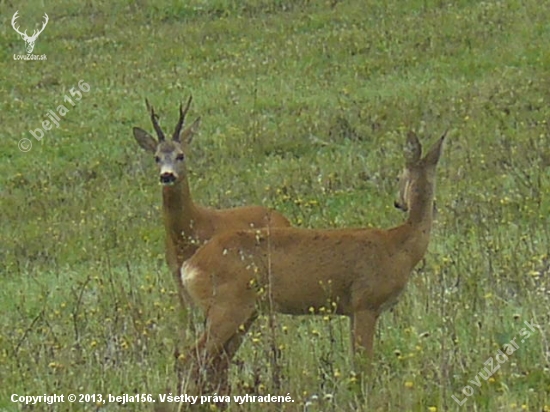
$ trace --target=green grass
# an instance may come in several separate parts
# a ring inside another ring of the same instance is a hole
[[[550,53],[550,3],[534,1],[366,1],[204,0],[145,2],[34,2],[19,6],[21,28],[32,28],[46,11],[51,20],[36,42],[34,54],[47,54],[47,61],[14,61],[12,55],[24,53],[24,43],[9,26],[16,6],[0,2],[0,55],[2,122],[0,145],[0,383],[0,410],[26,410],[10,402],[10,395],[159,393],[174,383],[173,350],[183,327],[173,284],[164,260],[160,191],[154,161],[137,146],[130,131],[133,125],[151,129],[143,100],[152,100],[167,130],[175,124],[179,102],[194,94],[190,118],[203,117],[188,160],[195,201],[218,208],[260,203],[283,211],[296,225],[306,227],[393,226],[404,219],[392,206],[406,130],[415,129],[427,145],[449,127],[449,137],[438,173],[438,219],[425,261],[417,268],[397,307],[381,317],[375,342],[375,366],[365,386],[358,389],[349,351],[347,318],[277,316],[274,329],[265,318],[258,319],[230,370],[233,394],[290,394],[295,403],[262,406],[262,410],[315,411],[456,411],[550,411],[550,221]],[[461,408],[455,402],[498,349],[520,334],[526,320],[540,325],[488,382],[483,380]],[[29,135],[82,79],[91,88],[40,142]],[[147,410],[151,405],[79,404],[36,405],[32,410],[81,411]],[[32,149],[24,154],[16,146],[23,137],[31,139]],[[259,411],[258,404],[231,405],[229,410]]]

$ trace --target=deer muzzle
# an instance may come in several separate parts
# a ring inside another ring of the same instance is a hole
[[[164,185],[173,185],[176,181],[176,175],[173,173],[169,172],[165,172],[160,174],[160,183]]]

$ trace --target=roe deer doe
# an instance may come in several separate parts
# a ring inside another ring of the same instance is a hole
[[[383,311],[392,305],[404,288],[415,265],[423,258],[429,243],[434,200],[436,167],[442,151],[445,133],[422,159],[421,145],[415,134],[410,132],[407,137],[405,149],[405,168],[401,176],[400,199],[395,205],[408,212],[408,220],[399,226],[386,230],[369,228],[320,230],[295,228],[273,228],[227,232],[214,237],[183,264],[181,271],[182,284],[194,302],[206,314],[205,331],[180,366],[180,370],[188,371],[201,388],[206,384],[218,391],[227,384],[227,369],[245,333],[259,313],[270,310],[284,314],[306,315],[311,313],[310,308],[318,309],[331,303],[333,313],[350,316],[352,331],[352,346],[355,353],[360,348],[371,360],[373,353],[373,340],[377,319]]]

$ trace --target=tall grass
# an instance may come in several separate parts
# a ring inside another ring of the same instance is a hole
[[[197,202],[217,208],[262,203],[284,212],[299,227],[393,226],[404,219],[392,206],[405,132],[412,128],[428,143],[449,127],[449,140],[438,173],[437,201],[438,218],[429,250],[395,309],[381,318],[375,342],[375,366],[365,386],[359,386],[349,351],[348,320],[332,316],[259,318],[230,369],[233,394],[291,394],[292,404],[229,404],[229,410],[349,411],[426,411],[461,410],[498,411],[550,411],[549,285],[550,93],[550,4],[533,1],[374,1],[194,0],[186,2],[73,2],[66,0],[54,3],[0,4],[0,71],[2,75],[2,137],[0,141],[0,303],[0,410],[120,410],[117,402],[23,406],[10,402],[10,395],[159,393],[174,384],[173,351],[183,329],[173,282],[164,262],[160,199],[154,162],[133,142],[132,126],[150,127],[143,99],[150,98],[167,128],[176,121],[178,103],[193,93],[192,115],[202,115],[202,124],[188,160],[192,190]],[[46,11],[51,21],[38,39],[33,53],[47,55],[47,61],[13,61],[13,54],[23,54],[25,45],[9,24],[18,6],[22,30],[32,28]],[[91,89],[39,142],[30,135],[83,79]],[[521,335],[526,321],[539,325],[492,377],[478,385],[470,383],[503,346]],[[455,403],[466,384],[474,389],[462,407]],[[16,146],[23,137],[31,140],[32,150],[23,154]],[[149,410],[151,404],[131,404],[126,410]]]

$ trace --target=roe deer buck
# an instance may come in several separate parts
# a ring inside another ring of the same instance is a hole
[[[187,304],[179,273],[182,263],[187,259],[205,242],[216,234],[224,231],[269,226],[290,226],[289,222],[282,214],[261,206],[253,206],[219,210],[201,207],[193,202],[188,183],[186,163],[187,148],[198,128],[200,121],[200,116],[188,127],[183,130],[183,125],[192,100],[191,95],[185,108],[181,104],[179,119],[171,140],[167,140],[158,122],[158,116],[146,99],[146,104],[155,130],[158,137],[158,141],[143,129],[134,126],[133,131],[135,139],[142,148],[155,155],[155,160],[160,170],[160,182],[162,186],[164,224],[166,232],[166,261],[176,280],[180,300],[184,309]]]
[[[405,169],[401,176],[400,199],[396,206],[408,212],[408,218],[402,225],[386,230],[369,228],[320,230],[295,228],[274,228],[228,232],[214,237],[183,264],[181,271],[182,282],[188,294],[206,315],[205,330],[190,353],[180,366],[180,370],[187,370],[196,381],[201,376],[206,378],[203,382],[218,390],[226,384],[228,363],[239,347],[243,335],[260,312],[270,310],[285,314],[304,315],[311,313],[310,308],[318,309],[331,304],[333,313],[350,316],[352,331],[352,346],[355,353],[359,348],[372,360],[373,340],[377,319],[383,311],[393,304],[404,288],[415,265],[423,258],[429,244],[434,199],[436,167],[442,151],[445,133],[425,156],[421,157],[421,145],[414,133],[410,132],[407,138],[405,150]]]

